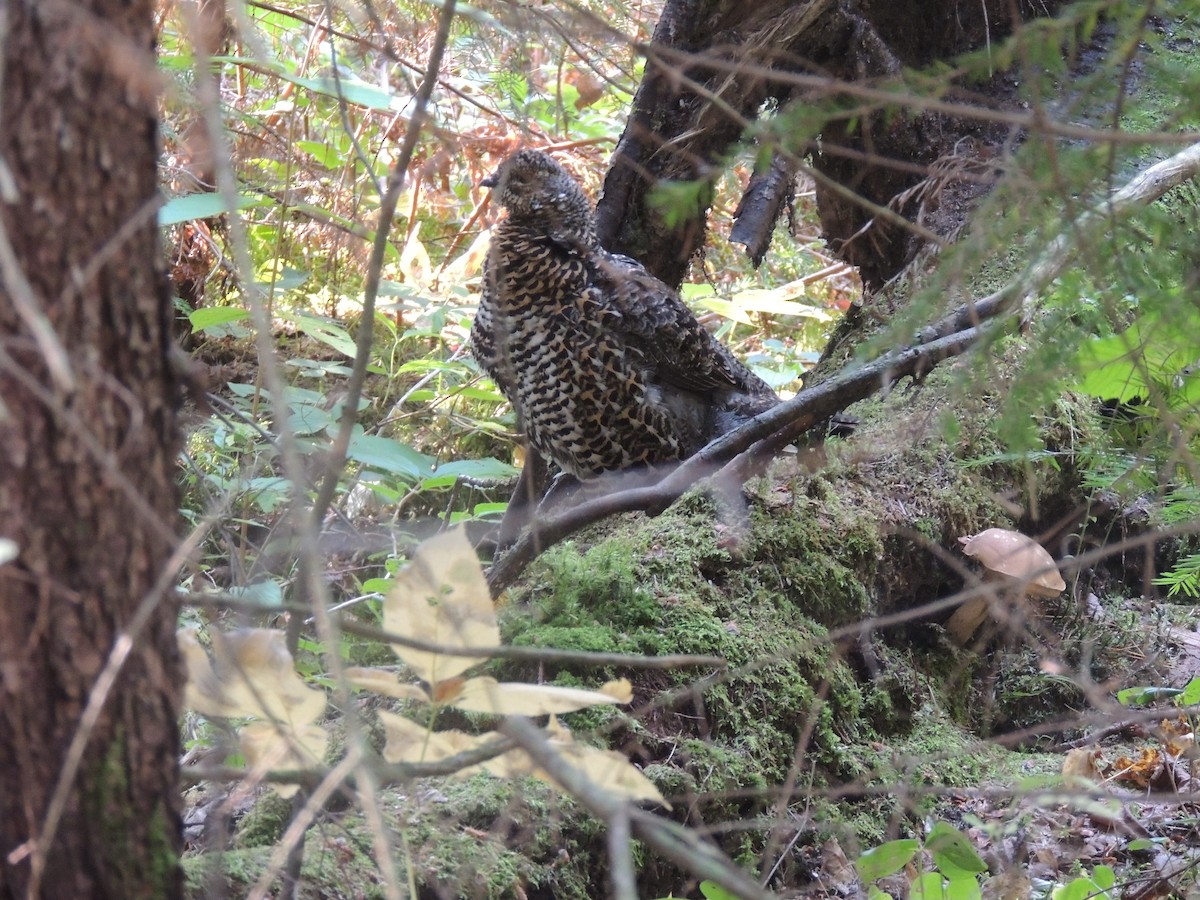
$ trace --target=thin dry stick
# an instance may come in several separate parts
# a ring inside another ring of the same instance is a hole
[[[291,851],[302,843],[306,832],[324,806],[345,784],[350,775],[362,762],[362,746],[358,744],[349,748],[345,757],[331,770],[307,799],[303,807],[293,818],[281,839],[273,850],[267,866],[249,894],[246,900],[262,900],[267,894],[277,874],[282,871]]]
[[[896,107],[926,111],[964,119],[1000,124],[1066,139],[1096,142],[1144,145],[1193,143],[1198,137],[1197,132],[1142,132],[1105,128],[1096,128],[1048,119],[1036,112],[1018,112],[943,99],[918,92],[901,83],[881,86],[794,71],[789,71],[741,58],[690,53],[679,49],[655,44],[638,43],[631,46],[648,59],[658,58],[660,63],[679,70],[694,69],[730,72],[749,78],[760,78],[770,83],[798,87],[830,97],[854,97],[870,101],[885,108]]]
[[[515,744],[510,739],[497,739],[475,748],[436,760],[418,763],[389,763],[367,760],[359,764],[369,769],[377,784],[402,784],[416,779],[454,775],[461,770],[490,760],[514,748]],[[331,770],[323,766],[303,769],[271,770],[256,776],[257,781],[279,784],[298,784],[309,790],[314,789],[328,778]],[[181,768],[181,780],[186,784],[198,784],[205,781],[218,782],[234,782],[246,780],[248,774],[247,770],[228,766],[190,766]],[[346,788],[358,788],[363,784],[352,774],[343,779]]]
[[[608,840],[609,870],[613,897],[617,900],[638,900],[636,877],[632,855],[632,837],[630,817],[627,810],[622,809],[615,812],[608,822]]]
[[[424,77],[416,95],[413,113],[399,154],[388,180],[388,187],[380,202],[379,223],[367,273],[363,309],[356,342],[356,353],[337,434],[328,453],[324,476],[306,526],[302,526],[301,584],[310,604],[319,635],[329,647],[337,648],[339,637],[337,622],[329,615],[327,590],[319,570],[319,556],[315,538],[336,491],[357,418],[358,399],[362,392],[371,355],[375,307],[392,219],[405,182],[406,174],[427,116],[427,108],[438,77],[455,12],[456,0],[446,0],[439,13],[438,26]],[[299,877],[300,851],[305,831],[332,794],[318,789],[304,804],[289,828],[281,848],[293,879]],[[339,653],[326,654],[340,707],[349,710],[352,702]],[[393,876],[387,880],[389,893],[395,893],[396,883],[387,833],[380,828],[374,835],[382,854],[377,862],[385,873]],[[355,755],[360,755],[365,740],[355,716],[348,716],[347,725]],[[294,650],[303,618],[296,615],[288,624],[289,648]],[[382,814],[377,808],[368,811],[371,818],[382,822]],[[263,879],[274,876],[269,868]],[[367,769],[363,777],[371,778]],[[373,792],[368,799],[374,803]]]
[[[979,300],[962,305],[945,317],[921,330],[917,339],[927,341],[991,318],[1019,304],[1026,306],[1076,259],[1082,247],[1094,243],[1104,228],[1154,202],[1167,192],[1200,174],[1200,143],[1195,143],[1171,157],[1148,168],[1137,175],[1110,197],[1100,202],[1076,219],[1071,230],[1062,232],[1027,269],[1001,289]]]
[[[350,376],[338,431],[328,455],[324,476],[312,512],[312,519],[318,528],[335,494],[357,418],[357,403],[364,385],[372,347],[374,311],[389,242],[388,238],[399,197],[404,188],[408,168],[427,117],[427,108],[435,86],[449,36],[456,0],[449,0],[441,8],[438,29],[425,73],[414,102],[414,108],[398,157],[389,176],[387,189],[381,199],[378,226],[367,271],[362,315],[356,340],[356,355]]]
[[[499,658],[535,662],[574,663],[597,666],[620,666],[645,669],[669,669],[687,667],[724,667],[727,663],[720,657],[706,655],[680,654],[653,656],[506,645],[491,647],[467,647],[444,645],[390,632],[350,619],[337,620],[340,631],[358,636],[427,652],[456,657],[484,659]],[[220,610],[241,610],[258,614],[285,613],[299,614],[306,610],[295,604],[264,606],[233,595],[192,593],[183,595],[184,603],[192,606]]]

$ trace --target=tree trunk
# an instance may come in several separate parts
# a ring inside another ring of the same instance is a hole
[[[843,91],[844,85],[880,86],[909,67],[923,67],[1003,37],[1023,15],[1050,15],[1062,0],[1049,0],[1022,12],[1021,4],[992,0],[966,5],[950,0],[766,0],[751,5],[738,0],[667,0],[647,55],[647,64],[597,206],[598,237],[605,248],[637,258],[666,283],[678,285],[686,275],[692,256],[703,247],[714,178],[739,140],[754,148],[759,164],[738,213],[732,240],[745,244],[756,264],[763,258],[775,222],[791,201],[795,174],[804,159],[815,177],[819,213],[827,241],[842,258],[856,266],[868,287],[880,287],[918,253],[923,243],[876,213],[923,178],[920,171],[951,150],[962,156],[962,139],[969,136],[1000,144],[1007,132],[940,113],[912,111],[902,116],[884,102],[864,102]],[[693,182],[697,189],[672,205],[672,217],[652,201],[651,192],[661,182]],[[774,110],[774,119],[755,129],[755,123],[766,109]],[[900,213],[916,218],[902,203]]]
[[[0,897],[96,898],[181,897],[179,796],[177,783],[179,674],[173,605],[164,599],[168,560],[176,541],[177,383],[169,361],[170,307],[161,265],[157,226],[157,76],[153,56],[153,4],[148,0],[50,0],[0,4],[0,536],[14,542],[18,556],[0,569]],[[123,649],[130,650],[72,769],[68,751],[102,670]],[[58,817],[50,801],[64,772],[73,773]]]

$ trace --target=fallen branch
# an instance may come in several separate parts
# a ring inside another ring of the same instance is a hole
[[[1196,143],[1137,175],[1122,188],[1078,218],[1069,232],[1062,233],[1033,264],[1001,289],[979,300],[965,304],[918,332],[916,343],[797,394],[794,398],[763,413],[727,435],[719,437],[654,485],[608,494],[547,517],[537,517],[516,544],[488,570],[487,580],[494,597],[514,582],[536,556],[584,526],[620,512],[663,510],[701,479],[715,475],[722,481],[735,478],[742,482],[763,462],[820,422],[906,376],[921,378],[943,360],[962,354],[983,335],[983,324],[1026,306],[1073,262],[1082,246],[1092,241],[1107,225],[1138,210],[1200,173],[1200,143]]]
[[[511,584],[537,555],[588,524],[617,513],[635,511],[662,511],[702,478],[718,473],[729,462],[728,472],[742,472],[751,462],[786,446],[819,422],[907,376],[921,378],[942,360],[960,354],[978,338],[979,330],[973,328],[897,352],[807,390],[759,415],[736,430],[713,441],[657,483],[596,498],[546,518],[536,518],[512,549],[488,570],[487,580],[494,597]]]

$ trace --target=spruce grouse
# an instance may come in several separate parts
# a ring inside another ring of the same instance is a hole
[[[607,471],[681,460],[749,417],[778,402],[776,395],[703,327],[674,291],[630,258],[608,253],[596,241],[593,205],[573,177],[545,152],[527,149],[514,152],[484,183],[508,215],[494,230],[485,266],[483,293],[470,337],[476,359],[515,407],[519,425],[536,451],[582,481]]]

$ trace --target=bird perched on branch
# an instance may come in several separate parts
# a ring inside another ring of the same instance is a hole
[[[493,199],[507,210],[507,217],[494,230],[485,265],[483,294],[471,334],[474,356],[513,405],[530,444],[545,459],[583,481],[607,471],[680,461],[744,420],[778,402],[776,395],[701,325],[676,292],[630,258],[609,253],[597,245],[593,205],[575,179],[545,152],[527,149],[514,152],[483,184],[493,189]]]

